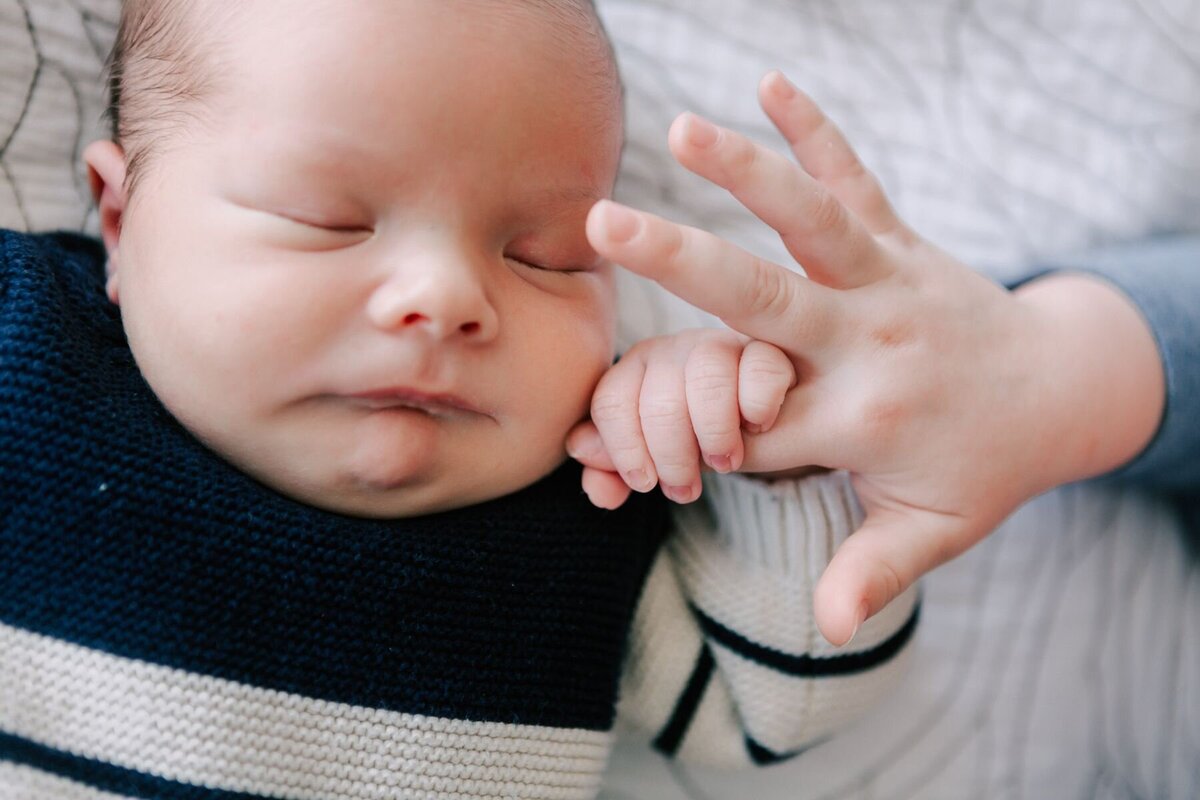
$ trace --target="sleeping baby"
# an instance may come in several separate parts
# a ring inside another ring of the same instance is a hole
[[[784,551],[814,553],[817,573],[830,553],[812,545],[849,534],[860,512],[842,493],[815,488],[825,527],[779,519],[744,534],[697,512],[670,517],[665,503],[643,494],[614,512],[594,508],[579,491],[580,467],[564,463],[564,440],[614,356],[614,268],[598,258],[585,236],[588,211],[612,192],[622,140],[621,87],[602,26],[587,0],[251,0],[128,0],[112,62],[114,138],[85,150],[104,241],[68,234],[0,234],[0,627],[0,797],[587,798],[596,793],[618,716],[667,755],[723,765],[770,763],[814,743],[873,704],[897,678],[916,617],[882,617],[871,646],[850,653],[821,651],[807,593],[787,565],[748,556],[739,536],[773,538]],[[727,330],[679,334],[682,349],[715,340],[742,349]]]

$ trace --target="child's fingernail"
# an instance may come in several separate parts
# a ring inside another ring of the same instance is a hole
[[[640,230],[641,224],[638,215],[622,205],[603,199],[605,227],[610,239],[618,243],[624,243],[633,239]]]
[[[852,643],[860,628],[867,616],[868,606],[864,601],[859,608],[854,627],[848,639],[843,643],[842,647],[847,647]]]
[[[783,100],[789,100],[797,94],[794,86],[786,77],[782,72],[777,70],[772,73],[772,83],[771,87],[776,96]]]
[[[719,130],[713,125],[695,114],[688,114],[686,137],[693,146],[700,148],[709,148],[719,139]]]
[[[655,485],[649,479],[645,471],[640,469],[636,469],[625,472],[623,477],[627,485],[634,490],[643,493],[648,491]]]
[[[696,499],[696,493],[693,486],[663,486],[663,493],[671,500],[677,503],[684,504],[689,503]]]
[[[708,465],[718,472],[722,473],[726,473],[732,470],[732,457],[729,455],[711,455],[706,458]]]

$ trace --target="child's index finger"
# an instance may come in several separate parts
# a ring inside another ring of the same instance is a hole
[[[831,290],[814,283],[792,271],[755,256],[705,231],[674,223],[660,217],[604,199],[592,207],[587,220],[588,241],[605,258],[660,285],[668,291],[700,309],[713,314],[740,333],[778,345],[783,349],[809,348],[823,344],[831,334],[835,308]]]

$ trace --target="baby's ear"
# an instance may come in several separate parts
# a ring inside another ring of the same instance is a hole
[[[126,184],[126,163],[123,149],[113,141],[98,141],[88,145],[83,154],[88,170],[89,184],[98,209],[102,237],[108,256],[106,289],[111,302],[118,303],[117,285],[119,268],[119,244],[122,220],[127,201]]]

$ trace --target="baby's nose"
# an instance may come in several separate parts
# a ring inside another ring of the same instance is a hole
[[[480,284],[464,275],[430,278],[395,276],[377,289],[368,302],[367,313],[373,324],[382,329],[397,332],[417,332],[439,339],[460,338],[476,345],[493,340],[498,332],[498,314]]]

